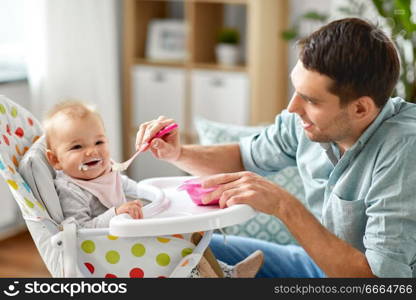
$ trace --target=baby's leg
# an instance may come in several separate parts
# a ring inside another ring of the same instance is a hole
[[[199,263],[195,269],[195,272],[191,278],[218,278],[218,276],[216,272],[214,270],[211,265],[205,258],[206,257],[202,257]]]
[[[221,261],[219,263],[224,274],[224,277],[241,278],[254,278],[257,273],[263,264],[264,260],[264,256],[262,251],[257,250],[241,261],[235,265],[231,266]]]
[[[263,264],[264,258],[263,252],[259,250],[255,251],[243,260],[233,266],[228,265],[225,263],[217,260],[209,246],[205,251],[197,269],[198,269],[200,277],[207,278],[221,278],[225,277],[244,278],[253,278],[257,273]],[[199,233],[194,233],[191,238],[193,243],[197,245],[203,236]]]

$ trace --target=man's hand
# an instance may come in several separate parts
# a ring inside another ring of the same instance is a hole
[[[221,208],[238,204],[248,204],[258,211],[275,216],[279,216],[279,209],[281,201],[294,197],[280,187],[262,177],[251,172],[244,171],[243,172],[220,174],[207,177],[203,180],[202,185],[203,188],[218,186],[218,188],[213,192],[203,197],[203,203],[208,203],[214,199],[220,198],[219,204]]]
[[[167,118],[163,116],[157,117],[157,119],[143,123],[140,126],[136,136],[136,150],[140,149],[145,144],[152,140],[149,146],[148,146],[141,150],[145,151],[150,148],[151,151],[156,158],[170,162],[176,161],[179,157],[181,153],[181,146],[179,136],[179,131],[176,129],[172,131],[160,138],[156,138],[152,139],[161,129],[175,122],[173,121],[175,120]]]
[[[130,201],[123,204],[116,208],[116,215],[123,214],[121,213],[126,213],[130,215],[133,219],[143,219],[142,204],[140,200],[133,200],[135,201]]]

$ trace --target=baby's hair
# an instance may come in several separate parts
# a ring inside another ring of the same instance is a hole
[[[54,126],[54,122],[56,117],[60,115],[64,115],[69,118],[74,120],[77,119],[83,119],[88,117],[92,115],[95,116],[103,123],[101,118],[93,106],[78,100],[65,100],[55,105],[52,109],[47,112],[43,122],[43,126],[46,138],[46,143],[47,149],[50,149],[51,144],[50,141],[50,137],[51,131]]]

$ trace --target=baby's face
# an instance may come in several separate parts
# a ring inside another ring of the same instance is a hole
[[[60,117],[50,137],[51,146],[56,158],[56,163],[53,164],[54,168],[63,171],[68,175],[75,178],[87,180],[93,179],[110,171],[110,157],[107,138],[102,124],[97,116],[91,115],[82,119],[72,119],[65,116]]]

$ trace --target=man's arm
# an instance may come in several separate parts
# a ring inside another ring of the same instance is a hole
[[[220,198],[220,207],[230,206],[236,204],[248,204],[257,210],[274,216],[282,220],[289,230],[305,250],[315,262],[325,273],[328,277],[374,277],[364,254],[337,237],[320,224],[318,220],[307,210],[301,202],[285,190],[260,176],[250,172],[241,172],[229,174],[220,174],[208,177],[203,183],[204,188],[220,185],[218,189],[205,197],[201,200],[207,203],[216,198]]]
[[[240,148],[238,144],[228,144],[226,145],[215,145],[211,146],[191,145],[183,145],[181,148],[181,152],[179,158],[172,162],[179,168],[191,174],[200,176],[221,173],[239,172],[244,170],[243,164],[241,160]]]
[[[153,138],[160,130],[166,126],[170,125],[175,121],[162,116],[157,119],[141,124],[136,139],[136,149],[140,149],[144,151],[150,150],[155,157],[159,159],[164,160],[193,175],[208,175],[218,173],[238,172],[244,170],[243,164],[241,159],[240,148],[239,144],[229,144],[209,146],[195,145],[184,145],[180,144],[179,131],[176,129],[161,138]]]

